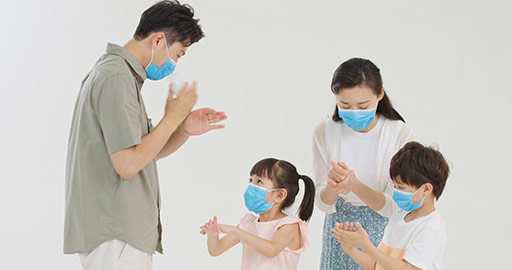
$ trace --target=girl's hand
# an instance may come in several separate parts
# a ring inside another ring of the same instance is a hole
[[[338,239],[342,246],[365,249],[368,245],[372,245],[372,244],[367,233],[364,229],[359,222],[354,223],[357,230],[354,230],[354,224],[351,222],[350,227],[347,221],[344,226],[340,229],[338,225],[334,230],[333,228],[334,236]]]
[[[207,234],[210,236],[217,236],[221,232],[220,227],[217,221],[217,217],[215,215],[213,219],[214,220],[210,220],[200,227],[201,231],[199,232],[204,235]]]
[[[236,226],[233,226],[221,224],[219,225],[220,231],[221,232],[225,234],[228,234],[229,235],[234,233],[237,228]]]
[[[348,168],[345,163],[330,161],[332,167],[331,168],[328,173],[329,180],[328,185],[332,188],[339,194],[349,194],[357,183],[357,180],[355,176],[354,171]]]

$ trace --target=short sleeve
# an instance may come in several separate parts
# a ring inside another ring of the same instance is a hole
[[[443,228],[437,228],[430,226],[421,229],[411,242],[407,249],[403,259],[415,266],[422,269],[431,269],[432,265],[442,260],[442,255],[443,255],[446,242],[446,234]]]
[[[299,219],[289,216],[287,218],[283,219],[283,221],[279,224],[278,228],[279,228],[285,225],[294,224],[298,224],[299,228],[299,232],[301,240],[301,243],[299,248],[295,250],[290,250],[287,246],[285,249],[290,252],[294,253],[298,253],[300,254],[304,252],[309,246],[308,231],[308,224],[305,222]]]
[[[322,211],[329,213],[333,213],[336,211],[335,204],[329,205],[323,202],[320,195],[323,190],[327,184],[328,179],[329,161],[329,157],[328,153],[326,149],[325,122],[324,122],[315,127],[313,134],[312,150],[313,156],[313,177],[315,181],[316,194],[315,199],[315,205]]]
[[[252,214],[248,213],[243,217],[242,217],[239,224],[239,228],[245,231],[247,231],[249,224],[250,224],[256,221],[257,217]]]
[[[112,154],[119,151],[141,143],[142,135],[142,128],[140,119],[141,111],[139,102],[137,89],[132,77],[129,75],[120,74],[107,78],[99,88],[98,93],[96,93],[94,102],[96,114],[100,124],[107,149],[109,154]]]

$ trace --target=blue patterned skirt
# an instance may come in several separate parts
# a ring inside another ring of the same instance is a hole
[[[324,225],[323,234],[322,250],[320,268],[322,270],[364,270],[364,268],[358,265],[351,257],[344,253],[338,240],[332,236],[332,232],[331,229],[335,227],[336,222],[359,222],[367,232],[371,241],[375,246],[379,245],[384,233],[384,231],[389,219],[382,216],[367,206],[353,206],[352,204],[345,202],[342,198],[338,197],[336,204],[336,212],[331,214],[326,214]]]

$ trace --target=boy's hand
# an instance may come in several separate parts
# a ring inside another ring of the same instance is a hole
[[[204,235],[207,234],[210,236],[218,236],[221,231],[219,225],[217,221],[217,217],[215,215],[213,219],[214,220],[210,220],[200,227],[201,231],[199,232]]]
[[[354,222],[349,225],[347,221],[341,229],[337,223],[337,227],[333,229],[333,236],[337,238],[343,247],[345,246],[349,247],[365,249],[368,245],[372,245],[372,244],[367,233],[358,221],[355,224],[357,231],[354,230]]]
[[[341,233],[344,231],[355,231],[355,228],[353,223],[351,223],[349,224],[347,221],[345,224],[341,223],[336,223],[335,229],[334,227],[332,230],[333,234],[332,236],[338,239],[342,248],[345,253],[351,253],[349,252],[355,249],[355,248],[346,243],[344,244],[340,241],[341,237]]]

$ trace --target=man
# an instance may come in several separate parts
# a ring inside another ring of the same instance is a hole
[[[185,143],[190,136],[203,134],[207,131],[225,127],[216,123],[226,118],[225,114],[208,108],[191,111],[197,100],[196,84],[185,85],[176,98],[170,89],[163,119],[154,128],[147,114],[140,90],[145,79],[158,80],[170,75],[174,70],[179,58],[184,55],[188,47],[198,41],[204,36],[191,7],[175,1],[160,1],[144,12],[132,39],[122,47],[108,43],[106,51],[83,80],[75,108],[69,140],[66,177],[66,199],[64,241],[64,254],[79,253],[83,269],[151,269],[152,254],[156,251],[162,253],[162,233],[160,219],[160,195],[156,161],[173,153]]]

